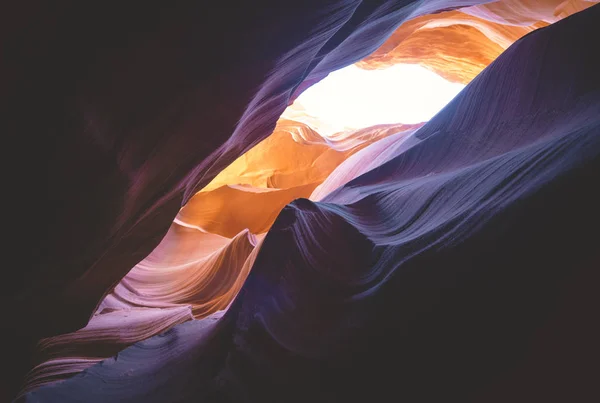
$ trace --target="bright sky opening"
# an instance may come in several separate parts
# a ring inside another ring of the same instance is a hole
[[[352,65],[331,73],[325,79],[309,88],[300,96],[283,116],[291,119],[304,121],[325,137],[341,131],[364,128],[378,124],[397,123],[418,123],[428,121],[459,93],[465,85],[450,82],[418,65],[400,64],[379,70],[365,70]],[[314,119],[298,119],[293,115],[299,115],[302,111]]]

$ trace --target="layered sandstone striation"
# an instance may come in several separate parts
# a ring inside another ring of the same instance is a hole
[[[391,35],[381,47],[356,65],[365,69],[378,69],[401,63],[415,63],[430,69],[450,81],[464,83],[468,83],[513,43],[522,36],[592,6],[595,1],[575,0],[534,0],[530,1],[512,0],[503,0],[415,18],[404,24]]]
[[[328,401],[393,395],[411,400],[470,399],[580,400],[592,391],[587,366],[595,361],[595,332],[584,319],[598,302],[589,291],[598,257],[589,236],[600,223],[593,183],[598,182],[599,67],[588,44],[598,33],[599,5],[557,23],[561,18],[594,5],[592,1],[505,1],[486,3],[465,0],[420,2],[331,0],[288,4],[264,1],[216,7],[210,17],[220,28],[217,33],[201,22],[207,15],[203,4],[160,7],[147,3],[143,22],[135,5],[121,5],[118,12],[100,3],[91,10],[69,2],[50,8],[18,5],[4,28],[2,78],[8,150],[24,150],[18,165],[31,169],[14,172],[7,225],[20,248],[9,247],[8,261],[18,261],[12,281],[5,281],[0,302],[6,366],[13,370],[0,381],[0,400],[8,400],[24,385],[19,401],[138,401],[151,402],[213,400]],[[324,137],[304,122],[277,119],[303,88],[375,51],[361,66],[369,69],[400,62],[421,63],[448,79],[467,83],[506,48],[441,114],[421,128],[395,124]],[[573,333],[547,336],[566,323]],[[534,356],[525,352],[533,339],[539,345]],[[533,382],[522,381],[527,374],[535,374]],[[552,23],[516,42],[524,34]],[[54,384],[84,369],[84,373]]]
[[[361,149],[390,135],[420,125],[383,125],[362,129],[338,133],[334,136],[324,137],[304,123],[282,119],[278,123],[273,133],[266,139],[240,157],[224,170],[209,184],[194,196],[178,214],[176,222],[224,236],[231,237],[247,228],[254,234],[264,233],[268,230],[283,207],[295,199],[309,197],[316,187],[320,185],[339,164]]]
[[[600,7],[594,7],[520,39],[487,68],[437,116],[414,133],[382,139],[396,144],[381,164],[344,184],[317,202],[299,199],[284,208],[263,240],[246,281],[227,312],[179,325],[159,336],[145,340],[63,382],[39,388],[21,397],[24,402],[69,401],[103,402],[114,400],[154,402],[177,401],[357,401],[390,398],[411,401],[506,401],[582,401],[597,396],[593,374],[599,353],[596,343],[598,331],[592,322],[599,300],[591,284],[598,281],[596,240],[587,236],[600,226],[599,196],[594,187],[600,171],[600,62],[586,45],[586,39],[600,36]]]
[[[36,347],[36,358],[39,362],[29,373],[20,393],[25,393],[40,385],[66,378],[113,354],[128,345],[161,332],[179,322],[161,322],[170,326],[159,326],[155,321],[155,315],[170,315],[174,312],[189,312],[184,320],[200,319],[228,307],[245,280],[260,248],[260,242],[283,207],[295,199],[308,197],[342,161],[368,145],[397,132],[413,131],[421,125],[384,125],[342,133],[326,138],[302,123],[281,119],[272,135],[236,160],[201,191],[197,193],[179,213],[168,232],[154,251],[131,270],[102,301],[85,329],[41,340]],[[127,328],[135,325],[144,337],[137,339],[127,336]],[[94,330],[103,323],[112,324],[100,333]],[[50,341],[54,346],[53,355],[49,355],[46,346]],[[107,321],[110,317],[119,318],[124,316],[130,319],[121,321]],[[80,343],[95,338],[97,343]],[[82,345],[73,351],[72,344]],[[125,327],[125,334],[119,329]]]

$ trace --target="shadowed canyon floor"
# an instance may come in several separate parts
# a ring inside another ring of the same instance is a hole
[[[0,65],[4,118],[0,123],[16,162],[6,159],[7,229],[11,233],[0,297],[1,337],[7,374],[0,379],[0,401],[36,402],[337,401],[598,401],[594,365],[600,357],[596,325],[598,271],[596,245],[600,135],[600,63],[594,52],[600,18],[597,1],[565,0],[308,1],[290,5],[262,0],[253,3],[219,4],[209,15],[204,4],[144,5],[144,19],[136,5],[83,5],[76,2],[15,4],[1,19],[3,57]],[[388,124],[322,135],[318,122],[294,102],[302,91],[337,69],[355,63],[364,70],[415,62],[455,83],[470,84],[440,113],[424,125]]]
[[[204,172],[185,187],[184,205],[159,214],[159,205],[167,206],[169,196],[143,195],[148,189],[134,187],[123,212],[134,213],[136,242],[126,243],[128,250],[137,251],[126,275],[125,261],[109,271],[122,273],[95,283],[104,271],[87,272],[77,279],[99,292],[70,301],[96,300],[93,310],[102,321],[91,321],[72,345],[72,361],[96,348],[100,357],[117,354],[62,382],[30,390],[17,400],[26,402],[351,401],[596,401],[594,368],[600,356],[596,325],[599,252],[593,235],[599,227],[600,130],[600,61],[590,47],[590,39],[600,37],[600,5],[555,22],[561,14],[583,10],[582,2],[531,2],[497,2],[471,8],[465,18],[452,9],[430,17],[435,31],[452,25],[434,21],[446,13],[461,21],[460,35],[479,25],[472,18],[484,16],[494,23],[483,30],[515,39],[537,27],[552,23],[481,59],[482,68],[508,48],[482,72],[457,67],[471,82],[452,102],[423,127],[384,127],[385,134],[354,143],[361,133],[342,139],[337,147],[321,144],[309,126],[279,122],[270,141],[291,131],[317,146],[309,161],[330,153],[323,166],[299,174],[292,168],[249,178],[245,188],[227,185],[261,157],[248,153],[242,163],[227,166],[221,159],[250,146],[251,128],[267,124],[255,116],[260,111],[276,119],[281,110],[267,105],[276,98],[255,100],[218,156],[206,159],[214,175]],[[402,7],[394,2],[330,3],[329,18],[348,16],[346,23],[326,41],[305,80],[317,79],[345,59],[339,55],[345,47],[361,50],[359,33],[379,32],[382,43],[404,16],[421,9],[420,15],[473,3],[432,2]],[[78,330],[73,307],[52,315],[53,306],[35,311],[59,322],[60,331],[39,323],[36,335],[48,336],[44,349],[49,358],[62,347],[58,334]],[[268,216],[218,221],[206,207],[220,198],[236,200],[232,212],[251,202],[274,206]],[[170,329],[154,338],[132,323],[119,328],[131,330],[111,341],[110,323],[127,323],[121,308],[143,311],[153,334]],[[144,220],[162,214],[171,219],[179,212],[161,244],[150,254],[147,231],[160,225],[142,226]],[[289,204],[273,188],[288,190],[301,186],[305,195]],[[385,57],[404,58],[395,30]],[[120,167],[124,170],[138,154],[124,146]],[[360,63],[385,63],[377,52]],[[419,17],[406,25],[411,29],[427,23]],[[444,64],[433,58],[432,69],[442,71]],[[215,175],[218,182],[198,193]],[[377,48],[366,41],[364,54]],[[232,196],[249,192],[248,199]]]

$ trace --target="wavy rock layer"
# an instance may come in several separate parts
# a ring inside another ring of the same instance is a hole
[[[36,365],[27,375],[20,394],[24,394],[42,385],[60,381],[80,372],[132,344],[163,332],[177,324],[196,318],[203,318],[227,307],[238,292],[247,276],[256,256],[257,237],[253,236],[246,230],[231,239],[174,224],[167,235],[153,253],[133,268],[128,274],[102,302],[86,327],[75,332],[64,334],[41,340],[36,347]]]
[[[247,228],[253,233],[266,233],[283,207],[295,199],[309,197],[316,187],[322,183],[336,167],[349,157],[366,146],[392,134],[410,129],[420,125],[383,125],[352,131],[339,133],[335,136],[323,137],[304,123],[281,119],[274,132],[266,139],[239,158],[222,172],[208,185],[193,197],[177,216],[177,222],[222,236],[231,237]]]
[[[37,344],[33,369],[27,377],[23,391],[72,375],[132,343],[151,336],[192,317],[200,318],[227,307],[242,285],[259,250],[254,235],[266,232],[284,206],[296,198],[307,197],[317,200],[356,177],[380,165],[419,142],[414,134],[415,126],[390,125],[343,133],[325,138],[304,124],[283,119],[278,122],[273,134],[236,160],[187,203],[155,251],[135,266],[99,305],[85,328],[46,339]],[[474,7],[415,18],[403,25],[366,63],[372,67],[375,59],[382,63],[410,61],[409,56],[431,67],[435,65],[450,79],[465,81],[490,61],[513,41],[525,33],[584,8],[581,2],[566,3],[557,8],[548,2],[520,7],[505,1],[503,7]],[[368,21],[380,23],[382,36],[391,25],[380,13],[391,12],[396,18],[417,15],[425,9],[395,9],[390,3],[379,7],[361,6],[353,13],[357,19],[344,23],[361,31],[360,26]],[[113,270],[138,255],[126,254],[126,259],[112,260],[110,269],[93,266],[90,272],[102,277],[84,275],[76,281],[98,290],[96,281],[114,281]],[[201,178],[194,188],[207,181],[231,156],[226,152],[210,162],[213,166],[196,169],[191,175]],[[447,55],[448,49],[458,52],[457,40],[469,43],[469,52],[463,54],[463,62],[479,66],[473,70],[456,64],[455,59]],[[126,142],[118,159],[121,169],[132,170],[130,159],[143,151]],[[156,174],[143,169],[129,181],[134,184],[128,199],[131,207],[144,183],[143,176]],[[155,209],[171,196],[165,196],[141,218],[154,216],[151,226],[164,219]],[[317,128],[302,112],[288,109],[286,116],[304,121]],[[316,81],[313,74],[295,89],[292,98],[309,83]],[[149,242],[146,234],[154,231],[141,228],[137,240],[142,243]],[[421,53],[423,38],[429,41],[429,54]],[[347,61],[353,56],[329,49]],[[453,76],[458,67],[466,74],[463,78]],[[54,347],[50,355],[45,346],[49,339]],[[241,128],[257,122],[244,121],[238,127],[238,135]],[[382,60],[382,51],[388,47],[395,48],[383,56],[390,58]],[[252,104],[263,112],[272,106]],[[239,146],[228,142],[223,149],[232,149]],[[121,219],[134,211],[124,209]],[[66,311],[58,310],[53,315],[66,315]],[[266,112],[260,119],[273,119]],[[317,59],[322,63],[333,58]],[[193,181],[184,186],[188,191]],[[274,75],[270,81],[282,79]],[[348,31],[348,38],[357,38]],[[469,34],[474,29],[481,34]],[[124,317],[128,320],[109,320]],[[72,350],[71,345],[81,346]]]
[[[583,401],[598,397],[592,374],[600,354],[596,341],[600,335],[591,320],[600,301],[591,284],[598,281],[596,240],[588,236],[600,226],[600,196],[593,186],[600,178],[600,61],[588,50],[587,39],[600,36],[600,7],[594,7],[524,37],[505,52],[439,114],[408,140],[402,137],[387,162],[349,182],[317,203],[301,198],[284,209],[265,238],[248,277],[232,306],[221,319],[213,317],[176,326],[166,333],[140,343],[62,383],[39,388],[21,398],[24,402],[187,401],[358,401],[390,398],[412,401]],[[570,332],[555,333],[568,325]]]
[[[197,22],[207,17],[204,5],[197,3],[168,8],[146,4],[144,21],[139,21],[139,6],[121,6],[118,13],[103,3],[90,10],[75,2],[65,2],[50,11],[39,5],[17,6],[3,26],[7,65],[3,65],[2,94],[7,100],[5,130],[14,134],[9,149],[29,149],[33,137],[40,142],[19,163],[29,168],[15,176],[22,185],[13,187],[20,196],[7,211],[27,211],[9,224],[19,231],[14,239],[27,239],[14,261],[25,255],[31,262],[3,289],[1,305],[6,322],[30,335],[34,339],[71,331],[84,327],[101,299],[125,274],[157,246],[182,206],[229,164],[270,134],[289,100],[293,91],[324,58],[339,65],[348,65],[366,56],[404,20],[449,6],[475,5],[475,0],[433,1],[424,6],[418,2],[306,1],[291,7],[275,0],[221,5],[211,12],[211,26]],[[30,184],[40,182],[40,171],[47,185],[43,190]]]
[[[418,130],[419,126],[404,130],[370,145],[349,158],[337,167],[327,178],[322,184],[318,186],[310,196],[310,200],[319,200],[338,188],[355,178],[381,165],[418,142],[414,134]]]
[[[176,325],[192,319],[192,313],[189,306],[160,309],[128,309],[112,310],[106,309],[100,314],[94,315],[86,327],[76,332],[44,339],[38,344],[36,357],[42,362],[34,367],[26,377],[23,392],[26,392],[42,385],[55,382],[73,375],[117,353],[121,350],[130,345],[160,333]]]
[[[464,83],[468,83],[513,43],[524,35],[580,11],[592,6],[596,1],[570,0],[534,0],[530,1],[512,0],[504,0],[485,4],[463,8],[458,11],[449,11],[418,17],[404,24],[390,36],[384,44],[371,55],[356,64],[363,69],[378,69],[401,63],[416,63],[428,68],[450,81]]]
[[[154,4],[119,4],[117,13],[108,2],[89,6],[72,0],[49,6],[42,2],[16,3],[1,16],[3,60],[0,73],[4,110],[1,131],[10,134],[4,147],[18,160],[2,170],[8,175],[4,183],[13,196],[6,198],[7,226],[12,232],[5,261],[18,263],[19,270],[11,270],[11,281],[3,281],[0,296],[3,344],[12,346],[5,359],[13,369],[0,383],[0,398],[6,400],[16,392],[22,372],[32,364],[27,357],[38,339],[73,332],[86,326],[103,297],[137,264],[150,254],[167,232],[181,207],[238,157],[268,136],[299,85],[334,69],[358,61],[376,49],[404,20],[445,8],[479,4],[478,0],[411,1],[309,0],[291,5],[272,0],[214,3],[209,16],[203,2],[172,5]]]
[[[194,317],[199,319],[226,308],[237,294],[248,274],[259,248],[253,253],[258,239],[262,239],[283,207],[294,199],[308,196],[341,161],[365,146],[392,133],[419,125],[385,125],[344,133],[327,139],[299,122],[281,120],[273,134],[234,162],[200,192],[194,196],[181,212],[159,245],[150,255],[131,270],[102,302],[87,327],[76,332],[53,337],[55,347],[53,356],[47,355],[45,339],[37,345],[35,357],[40,361],[29,373],[21,392],[25,393],[42,384],[65,379],[141,339],[120,336],[123,332],[119,327],[137,326],[148,338],[169,328],[157,324],[147,313],[179,308],[191,312],[187,319]],[[86,330],[107,320],[106,312],[112,317],[127,316],[130,321],[110,321],[112,327],[100,333]],[[71,344],[97,337],[97,343],[84,343],[73,359]],[[247,228],[260,235],[254,237]],[[125,328],[125,333],[137,330]]]

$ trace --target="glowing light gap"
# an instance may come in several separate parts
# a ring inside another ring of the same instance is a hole
[[[327,78],[307,89],[281,117],[298,120],[308,124],[325,137],[341,131],[365,128],[379,124],[396,123],[418,123],[428,121],[463,89],[465,85],[449,82],[432,72],[418,65],[401,64],[378,70],[364,70],[352,65],[329,74]]]

